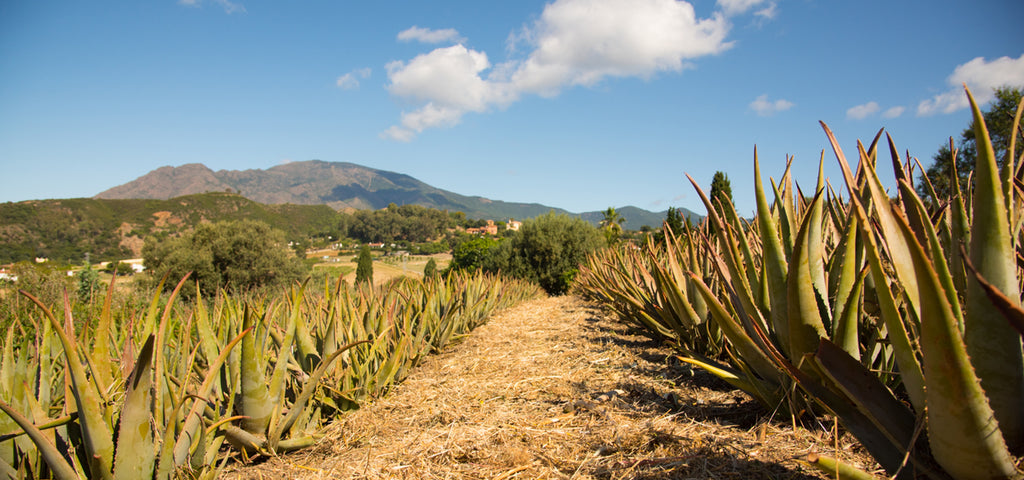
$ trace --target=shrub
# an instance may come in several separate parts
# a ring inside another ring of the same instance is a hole
[[[552,212],[523,223],[518,233],[493,253],[492,261],[499,265],[508,265],[504,270],[514,276],[536,282],[550,294],[558,295],[567,292],[573,281],[579,266],[586,258],[588,254],[604,246],[606,240],[597,229],[586,221],[563,214],[556,214]]]
[[[300,278],[304,271],[301,261],[288,250],[283,232],[259,221],[242,220],[199,225],[194,231],[179,238],[160,242],[148,240],[143,250],[145,265],[155,281],[168,274],[170,279],[181,278],[189,272],[194,272],[193,277],[204,291],[214,291],[221,288],[231,291],[244,291],[256,288],[280,285]],[[184,289],[183,294],[195,294],[189,289]],[[165,288],[171,289],[174,284],[165,284]]]

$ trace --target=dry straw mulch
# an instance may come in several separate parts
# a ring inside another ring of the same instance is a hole
[[[314,448],[255,464],[229,466],[223,478],[370,479],[699,479],[710,478],[819,479],[828,477],[793,460],[812,451],[834,456],[865,468],[875,468],[871,460],[848,434],[835,439],[828,423],[817,429],[791,428],[788,417],[772,419],[747,396],[711,376],[672,360],[672,351],[635,332],[577,298],[569,296],[538,299],[500,313],[461,342],[428,359],[388,395],[340,418],[324,432],[326,437]]]

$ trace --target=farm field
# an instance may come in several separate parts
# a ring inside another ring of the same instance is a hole
[[[408,256],[404,258],[375,256],[373,264],[374,272],[374,285],[381,285],[397,277],[406,276],[417,278],[422,278],[424,269],[429,260],[433,257],[439,271],[447,267],[451,260],[451,254],[445,253],[444,254]],[[313,276],[319,276],[329,273],[332,278],[336,278],[339,274],[344,275],[344,280],[350,285],[354,284],[358,252],[339,256],[335,250],[327,250],[308,254],[307,257],[314,258],[319,258],[324,261],[313,265]]]
[[[575,296],[536,299],[499,313],[458,344],[426,360],[387,396],[339,418],[315,447],[247,466],[236,464],[223,473],[223,478],[362,478],[457,479],[480,478],[778,478],[801,479],[829,478],[794,459],[814,452],[834,456],[870,471],[879,469],[849,434],[831,435],[832,422],[823,418],[824,428],[814,431],[790,427],[788,417],[768,418],[751,398],[702,371],[671,360],[672,351],[628,328]]]

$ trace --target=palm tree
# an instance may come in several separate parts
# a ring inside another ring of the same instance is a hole
[[[608,207],[608,209],[603,212],[603,218],[600,222],[601,229],[608,229],[617,231],[621,231],[622,228],[620,224],[626,220],[614,207]]]
[[[625,221],[624,217],[618,213],[614,207],[610,207],[603,212],[603,218],[600,222],[601,229],[609,246],[617,244],[622,230],[621,223]]]

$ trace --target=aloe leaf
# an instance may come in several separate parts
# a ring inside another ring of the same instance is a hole
[[[689,180],[698,193],[708,212],[708,216],[712,221],[719,239],[723,258],[731,276],[731,280],[744,309],[751,312],[757,311],[752,289],[738,251],[725,224],[717,213],[712,203],[693,178],[687,175]]]
[[[964,340],[975,371],[981,382],[1007,442],[1014,451],[1024,448],[1024,411],[1020,408],[1024,400],[1024,353],[1021,341],[977,282],[968,282],[966,301],[967,305],[964,323]],[[966,90],[973,114],[977,153],[974,173],[973,218],[970,259],[979,274],[1010,298],[1020,298],[1014,247],[1010,231],[1005,199],[990,138],[982,115],[969,90]]]
[[[803,220],[796,238],[788,274],[789,336],[792,347],[788,357],[796,363],[805,355],[813,352],[817,349],[819,338],[828,337],[822,321],[821,309],[824,305],[821,297],[826,293],[816,290],[813,268],[821,269],[820,256],[822,252],[820,243],[816,244],[809,239],[821,233],[819,229],[812,233],[812,225],[820,225],[821,205],[821,190],[813,198],[810,211]]]
[[[165,474],[172,472],[175,465],[183,465],[187,459],[190,447],[194,441],[198,440],[198,431],[202,421],[201,415],[206,397],[209,396],[219,376],[217,374],[226,361],[235,347],[252,333],[253,327],[249,326],[225,345],[220,354],[209,367],[209,372],[196,392],[197,400],[186,415],[181,427],[180,434],[176,442],[170,460],[163,454],[159,463],[159,471],[158,478],[165,478]]]
[[[857,360],[846,352],[839,346],[823,338],[814,356],[822,370],[828,377],[875,425],[896,446],[903,452],[911,449],[915,428],[915,417],[912,411],[897,399],[875,374],[868,370]]]
[[[687,353],[688,356],[677,356],[679,360],[696,366],[712,374],[728,383],[734,387],[755,397],[764,405],[773,406],[778,402],[779,398],[764,394],[778,388],[755,378],[721,364],[697,356],[691,353]]]
[[[825,277],[825,250],[823,237],[824,231],[824,206],[823,199],[810,203],[808,214],[810,217],[807,234],[806,252],[808,257],[808,265],[814,290],[818,293],[818,302],[821,309],[821,319],[826,322],[831,309],[829,305],[828,286]],[[817,183],[815,193],[823,198],[825,189],[824,172],[824,151],[819,162]]]
[[[909,259],[909,246],[899,233],[899,229],[891,211],[888,207],[890,201],[874,170],[869,168],[864,170],[865,187],[875,208],[876,219],[886,243],[894,270],[900,283],[905,287],[911,308],[919,313],[920,303],[913,266]],[[857,184],[850,172],[849,165],[838,143],[830,129],[825,123],[821,122],[843,172],[851,197],[858,197],[860,193],[857,189]],[[870,225],[866,221],[866,211],[860,210],[864,217],[859,220],[865,225]],[[862,156],[861,163],[870,163],[870,158]]]
[[[111,304],[114,293],[114,289],[117,278],[115,274],[111,279],[107,294],[104,300],[99,320],[94,331],[94,339],[91,357],[95,363],[94,375],[101,390],[107,390],[113,383],[112,375],[113,367],[110,351],[110,335],[113,331],[111,315]]]
[[[743,329],[701,279],[691,273],[691,280],[707,303],[715,320],[742,360],[750,366],[756,375],[769,382],[779,383],[781,373],[768,356],[758,346]]]
[[[759,163],[755,148],[754,169],[756,202],[757,206],[757,220],[761,235],[763,254],[763,268],[766,272],[768,292],[771,307],[770,318],[773,330],[783,351],[789,353],[790,347],[788,325],[788,294],[786,285],[788,270],[788,266],[781,240],[766,199],[761,179]]]
[[[277,447],[284,432],[288,432],[302,413],[304,412],[309,401],[330,365],[344,353],[355,346],[365,343],[369,343],[369,340],[361,340],[344,346],[326,358],[318,365],[316,369],[304,383],[301,391],[293,403],[287,415],[275,431],[271,432],[268,442],[271,451],[277,451]]]
[[[920,332],[921,349],[924,357],[923,368],[927,384],[926,394],[929,441],[937,462],[956,479],[988,479],[1014,476],[1016,471],[998,424],[969,358],[954,315],[934,267],[905,221],[899,221],[898,225],[909,246],[911,258],[917,274],[922,317]]]
[[[114,479],[139,479],[152,478],[156,454],[154,450],[151,407],[152,395],[152,366],[154,343],[154,338],[151,334],[144,343],[130,377],[126,380],[126,390],[119,421],[118,438],[113,473]]]
[[[968,267],[991,301],[1000,311],[1013,328],[1024,337],[1024,312],[1019,303],[1007,297],[996,287],[987,281],[977,272],[973,268],[968,262]]]
[[[90,380],[80,359],[75,340],[71,339],[49,309],[36,298],[23,290],[19,291],[39,306],[59,337],[65,354],[67,372],[71,378],[71,388],[79,418],[86,455],[90,460],[89,471],[97,478],[111,479],[114,449],[111,431],[103,418],[101,397]],[[65,302],[66,316],[70,319],[70,304],[65,291]]]
[[[840,315],[834,319],[834,332],[833,336],[835,343],[841,347],[844,351],[856,360],[860,361],[859,330],[860,306],[865,280],[870,270],[866,265],[857,277],[851,290],[846,298],[846,303]]]
[[[317,350],[309,329],[306,324],[305,318],[302,314],[301,304],[304,292],[309,279],[307,278],[297,289],[293,289],[292,296],[292,315],[295,326],[295,339],[298,350],[300,364],[305,372],[312,372],[316,365],[320,360],[320,354]]]
[[[879,477],[845,463],[834,458],[813,453],[808,455],[801,463],[816,468],[825,473],[831,478],[854,480],[883,480]]]
[[[240,414],[247,416],[240,424],[245,431],[264,434],[267,430],[274,407],[270,394],[265,375],[262,351],[256,347],[256,335],[252,334],[243,338],[241,346],[241,401],[239,405]],[[243,328],[247,329],[254,325],[252,308],[246,304],[243,324]]]
[[[62,480],[78,480],[79,476],[75,470],[47,438],[44,433],[27,418],[22,415],[7,403],[0,400],[0,409],[19,425],[36,446],[55,478]]]

